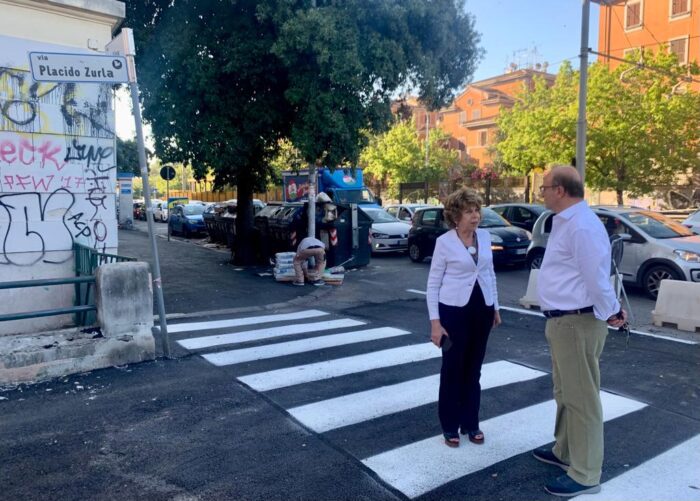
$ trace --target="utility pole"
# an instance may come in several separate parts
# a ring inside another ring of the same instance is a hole
[[[587,73],[588,67],[590,0],[582,0],[582,14],[581,35],[580,60],[579,101],[577,126],[576,141],[576,168],[580,175],[585,187],[586,151],[586,146],[587,122],[586,115],[587,93]]]
[[[425,108],[426,113],[425,118],[425,132],[426,130],[425,139],[425,151],[426,149],[425,158],[425,167],[427,168],[429,165],[429,124],[430,126],[429,118],[429,114],[427,106]]]
[[[137,137],[137,147],[146,208],[146,216],[150,239],[151,249],[153,257],[152,278],[159,316],[160,329],[154,327],[153,331],[159,335],[165,357],[170,359],[171,353],[166,318],[161,278],[159,258],[153,225],[153,208],[151,202],[149,180],[149,175],[146,156],[138,87],[135,65],[135,48],[132,29],[123,28],[118,36],[107,45],[106,52],[118,52],[126,58],[128,68],[129,84],[131,93],[133,114],[135,122],[135,129]]]

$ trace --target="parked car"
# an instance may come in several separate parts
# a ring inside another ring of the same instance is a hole
[[[690,216],[681,223],[695,233],[700,235],[700,210],[698,210],[688,215]]]
[[[160,200],[151,200],[151,204],[153,209],[153,221],[156,222],[160,221],[161,222],[167,222],[167,213],[168,211],[167,206],[167,202]]]
[[[648,296],[655,299],[662,280],[668,279],[700,282],[700,237],[684,226],[657,212],[631,207],[599,207],[592,207],[594,212],[602,221],[609,235],[618,234],[626,234],[630,236],[624,243],[624,254],[619,269],[624,282],[640,286]],[[527,260],[531,268],[540,268],[552,224],[554,214],[550,211],[545,211],[536,222],[532,234],[532,242],[528,250]]]
[[[488,230],[491,235],[493,256],[495,265],[520,265],[525,262],[527,249],[530,243],[530,232],[513,226],[491,209],[483,207],[481,211],[482,216],[479,227]],[[420,262],[433,253],[436,239],[449,229],[444,218],[444,207],[432,207],[417,210],[408,238],[409,257],[415,262]]]
[[[541,214],[546,210],[544,206],[538,204],[518,203],[505,203],[501,204],[496,204],[488,206],[513,225],[532,232],[534,224]]]
[[[371,249],[372,253],[406,251],[408,247],[408,234],[411,227],[410,225],[397,219],[382,208],[375,208],[363,207],[361,208],[372,220],[370,235]]]
[[[205,206],[199,203],[190,203],[182,205],[176,205],[171,211],[168,221],[168,229],[171,234],[179,233],[188,239],[191,234],[205,232],[206,229],[203,217]]]
[[[421,208],[430,207],[430,204],[412,203],[408,203],[406,204],[394,204],[386,206],[386,211],[391,215],[402,221],[406,222],[410,224],[416,211]]]

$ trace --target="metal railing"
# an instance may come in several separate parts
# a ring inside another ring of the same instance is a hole
[[[93,277],[93,281],[88,281],[75,283],[75,302],[74,307],[79,307],[93,303],[94,278],[98,267],[103,264],[122,262],[137,261],[134,258],[101,252],[93,248],[74,242],[73,247],[75,262],[75,272],[77,277]],[[89,313],[95,309],[82,312],[76,312],[75,321],[77,325],[86,325],[95,320]]]
[[[119,262],[136,261],[134,258],[99,252],[98,250],[74,242],[73,247],[75,262],[75,269],[76,277],[30,280],[22,281],[0,282],[0,290],[35,287],[41,287],[73,284],[75,288],[74,306],[27,312],[0,314],[0,322],[29,319],[50,316],[73,314],[76,325],[82,326],[93,320],[89,315],[97,310],[92,295],[96,270],[102,264]]]
[[[83,316],[89,312],[96,310],[96,305],[76,305],[72,307],[57,308],[27,312],[4,314],[0,315],[0,322],[5,321],[21,320],[49,316],[53,316],[67,314],[73,314]],[[81,277],[19,281],[4,282],[0,283],[0,290],[33,287],[50,286],[72,284],[79,288],[82,283],[94,284],[95,276],[84,276]]]

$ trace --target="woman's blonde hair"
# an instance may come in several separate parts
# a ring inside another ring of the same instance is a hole
[[[450,228],[455,228],[457,224],[462,216],[462,212],[467,209],[472,208],[481,211],[482,201],[480,196],[474,189],[463,187],[450,194],[447,199],[444,206],[444,214],[446,222]]]

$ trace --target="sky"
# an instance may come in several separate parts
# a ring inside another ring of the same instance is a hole
[[[580,49],[582,6],[582,0],[466,0],[466,10],[476,17],[476,30],[481,33],[481,45],[486,52],[474,75],[474,81],[480,80],[502,74],[511,62],[525,64],[529,61],[549,64],[547,72],[556,73],[562,61],[569,59],[574,67],[578,68],[578,56]],[[599,6],[591,2],[589,28],[589,48],[597,48]]]
[[[502,74],[511,63],[521,64],[548,63],[547,72],[556,73],[563,60],[570,60],[574,68],[578,68],[578,56],[580,49],[582,0],[466,0],[467,11],[474,15],[476,20],[476,29],[481,35],[481,45],[485,50],[485,54],[474,75],[473,82]],[[116,116],[117,135],[125,139],[132,139],[135,134],[128,90],[117,93]],[[591,2],[589,38],[589,47],[597,48],[599,6]],[[595,56],[589,56],[591,62]],[[150,131],[146,128],[147,137]]]

